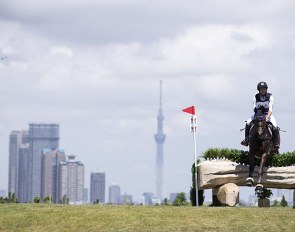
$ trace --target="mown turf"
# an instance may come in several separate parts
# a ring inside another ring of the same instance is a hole
[[[68,205],[32,204],[0,204],[0,231],[294,231],[295,225],[295,210],[291,208],[257,208],[203,207],[189,207],[155,206],[151,207],[141,206],[110,206],[88,205],[84,206]]]

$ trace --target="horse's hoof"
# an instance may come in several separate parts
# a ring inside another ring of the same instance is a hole
[[[246,185],[250,187],[254,185],[254,179],[252,177],[248,177],[246,180]]]
[[[255,188],[255,192],[260,193],[263,191],[263,185],[261,184],[257,184]]]

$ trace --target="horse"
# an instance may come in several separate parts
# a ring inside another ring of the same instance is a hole
[[[249,135],[249,176],[246,180],[246,186],[253,186],[254,184],[253,174],[254,170],[254,165],[255,157],[260,159],[260,164],[258,172],[258,179],[257,183],[255,187],[255,192],[263,192],[263,186],[261,183],[261,179],[263,175],[263,169],[267,159],[273,149],[272,135],[272,131],[269,127],[269,123],[266,121],[266,117],[264,113],[259,110],[255,115],[252,124]]]

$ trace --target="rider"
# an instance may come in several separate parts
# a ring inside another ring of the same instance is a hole
[[[272,94],[267,92],[268,86],[266,82],[259,82],[257,86],[257,90],[260,92],[254,96],[253,101],[254,112],[256,113],[259,108],[263,110],[266,116],[266,121],[268,121],[272,124],[272,128],[274,139],[274,148],[277,153],[280,147],[280,136],[276,121],[272,113],[273,109],[273,104],[274,100]],[[254,114],[252,117],[247,120],[245,130],[245,138],[241,143],[242,145],[247,146],[249,145],[249,134],[251,126],[251,123],[254,119]]]

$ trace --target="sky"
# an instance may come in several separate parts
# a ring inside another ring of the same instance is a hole
[[[106,173],[106,190],[113,183],[120,185],[122,194],[133,194],[133,199],[139,202],[142,192],[156,192],[155,176],[156,146],[154,135],[157,131],[157,117],[159,106],[159,81],[163,80],[163,98],[164,132],[167,136],[164,146],[164,195],[175,192],[189,192],[191,184],[191,166],[194,162],[193,139],[189,129],[189,116],[180,110],[195,104],[198,118],[197,151],[199,156],[210,147],[244,149],[240,143],[244,136],[240,129],[253,112],[252,101],[258,81],[266,81],[274,98],[274,115],[280,127],[288,132],[281,134],[281,152],[293,151],[295,127],[293,121],[295,114],[294,80],[295,36],[295,2],[291,0],[188,0],[184,1],[176,0],[67,0],[60,1],[50,0],[36,1],[32,0],[0,0],[0,57],[8,57],[0,60],[0,189],[7,189],[9,135],[12,130],[27,130],[29,123],[60,123],[60,146],[68,154],[72,154],[85,165],[85,187],[89,188],[91,172],[99,170]]]

